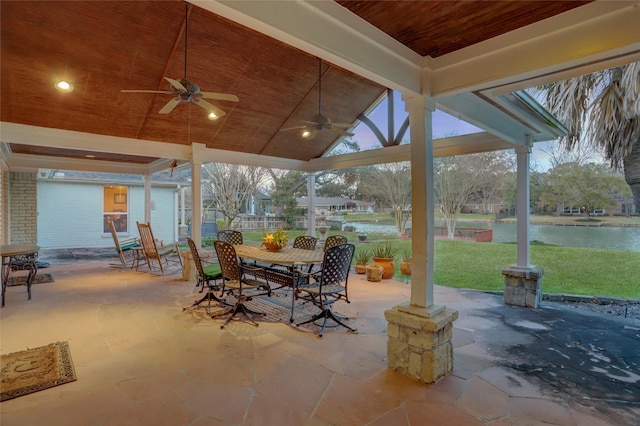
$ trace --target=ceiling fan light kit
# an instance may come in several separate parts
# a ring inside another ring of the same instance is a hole
[[[122,92],[165,94],[174,95],[175,97],[167,102],[159,111],[159,114],[169,114],[179,103],[193,103],[205,110],[209,119],[214,120],[225,115],[225,112],[205,99],[209,99],[236,102],[240,101],[236,95],[230,94],[201,91],[199,86],[191,81],[187,77],[188,17],[189,3],[185,3],[185,22],[184,45],[184,77],[178,80],[167,77],[163,78],[170,84],[170,90],[166,91],[158,90],[122,90]]]

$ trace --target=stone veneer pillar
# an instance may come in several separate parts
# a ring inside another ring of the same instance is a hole
[[[504,302],[509,305],[516,306],[534,308],[538,308],[541,302],[542,298],[541,279],[544,273],[543,270],[535,267],[527,268],[513,266],[502,269],[502,273],[505,277],[504,286]]]
[[[451,342],[453,323],[458,317],[458,311],[450,308],[445,308],[435,312],[427,308],[416,307],[406,303],[385,311],[385,317],[388,322],[388,346],[387,350],[389,367],[399,373],[425,383],[433,383],[450,373],[453,369],[453,347]]]

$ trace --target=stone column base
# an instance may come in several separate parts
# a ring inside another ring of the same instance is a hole
[[[502,269],[502,273],[505,277],[504,292],[504,302],[509,305],[516,306],[534,308],[538,308],[542,300],[541,279],[544,273],[544,271],[535,267],[526,268],[524,267],[513,266]]]
[[[182,281],[197,281],[198,277],[198,274],[192,254],[189,250],[181,253],[183,258],[182,275]],[[212,257],[212,253],[205,251],[199,251],[199,255],[202,261],[206,261]]]
[[[441,307],[441,309],[425,308],[419,308],[406,303],[385,311],[385,317],[388,322],[388,345],[387,352],[389,368],[399,373],[424,383],[433,383],[450,373],[453,369],[453,347],[451,342],[453,322],[458,318],[458,310]]]

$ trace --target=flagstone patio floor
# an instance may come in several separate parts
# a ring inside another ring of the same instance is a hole
[[[287,295],[248,303],[269,313],[256,327],[236,320],[220,330],[221,319],[210,319],[205,309],[181,310],[201,295],[191,282],[182,281],[179,269],[163,275],[111,267],[107,260],[60,261],[44,258],[52,264],[47,270],[56,282],[33,285],[31,301],[27,300],[25,287],[8,287],[6,306],[0,311],[1,353],[5,354],[60,341],[68,341],[78,380],[1,403],[0,422],[3,426],[45,425],[377,425],[636,425],[640,416],[640,322],[546,306],[536,310],[505,306],[500,296],[436,286],[435,302],[459,310],[459,319],[453,324],[454,372],[434,384],[423,384],[387,369],[385,310],[410,299],[410,285],[397,281],[367,282],[364,276],[351,273],[349,283],[351,303],[338,302],[334,310],[347,315],[359,333],[351,333],[343,328],[328,329],[322,338],[317,336],[319,328],[313,324],[297,327],[288,322]],[[314,309],[306,306],[297,313],[297,320],[304,320]]]

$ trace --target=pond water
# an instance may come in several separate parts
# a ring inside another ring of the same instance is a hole
[[[640,251],[640,227],[598,227],[576,226],[556,226],[531,224],[530,229],[530,239],[561,246],[593,248],[600,248],[614,250]],[[484,221],[459,221],[456,227],[493,229],[493,242],[516,242],[516,224],[497,223]],[[380,221],[378,222],[350,222],[349,225],[355,226],[357,232],[374,233],[394,235],[398,232],[393,221]],[[435,226],[445,226],[444,221],[436,221]]]

